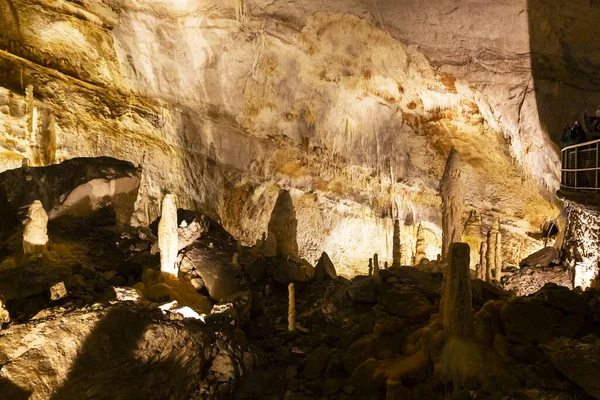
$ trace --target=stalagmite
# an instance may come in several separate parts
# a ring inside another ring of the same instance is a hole
[[[286,190],[280,190],[275,206],[274,206],[268,226],[269,236],[273,235],[277,244],[277,252],[280,254],[293,257],[297,257],[298,253],[297,232],[297,221],[293,202],[289,192]]]
[[[462,221],[462,209],[464,202],[464,198],[463,183],[461,182],[460,157],[453,147],[447,160],[443,176],[440,185],[440,192],[442,199],[442,260],[447,259],[450,244],[454,242],[460,242],[463,228]]]
[[[379,270],[378,255],[379,254],[375,253],[373,259],[373,275],[375,278],[379,278]]]
[[[400,267],[401,263],[401,254],[400,231],[400,227],[399,220],[395,219],[394,225],[393,238],[393,243],[392,256],[393,258],[392,263],[392,267]]]
[[[470,249],[468,244],[464,243],[451,243],[449,250],[449,264],[448,269],[444,276],[440,311],[444,328],[447,333],[453,336],[470,336],[473,332],[472,297],[470,274]]]
[[[487,244],[486,267],[486,281],[491,284],[493,277],[493,272],[495,271],[496,255],[496,235],[499,231],[499,221],[500,220],[496,219],[493,224],[487,236]]]
[[[161,218],[158,227],[158,241],[160,252],[161,272],[174,277],[178,277],[178,270],[176,262],[178,251],[177,212],[174,195],[166,194],[162,202]]]
[[[425,230],[421,224],[419,224],[417,231],[416,247],[415,252],[414,265],[418,265],[422,259],[426,258],[426,249],[427,245],[425,241]]]
[[[368,276],[372,276],[373,272],[373,262],[372,258],[369,258],[368,269]]]
[[[485,240],[481,242],[480,249],[480,261],[478,265],[478,269],[476,275],[477,279],[484,280],[486,279],[487,267],[487,243]]]
[[[495,251],[495,280],[497,284],[500,284],[501,279],[502,275],[502,260],[501,237],[501,233],[498,231],[496,234],[496,240],[495,244],[496,248]]]
[[[288,331],[292,332],[296,332],[295,311],[295,292],[294,283],[290,283],[288,287]]]
[[[28,216],[23,234],[23,250],[26,255],[34,255],[39,256],[43,254],[46,249],[48,241],[47,228],[48,216],[42,204],[38,199],[29,206],[27,217]]]

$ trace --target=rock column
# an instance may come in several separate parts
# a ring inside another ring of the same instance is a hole
[[[468,244],[464,243],[454,243],[450,245],[449,254],[449,266],[444,278],[442,297],[440,309],[444,328],[451,336],[471,336],[473,331],[472,296],[470,274],[470,249]]]
[[[276,201],[268,226],[269,236],[273,235],[277,244],[277,253],[284,255],[294,257],[298,257],[297,230],[297,221],[293,202],[290,193],[286,190],[281,190]]]
[[[496,234],[496,238],[495,245],[496,246],[495,253],[495,280],[497,284],[500,284],[501,279],[502,275],[502,255],[501,238],[501,234],[499,230]]]
[[[442,259],[446,260],[448,256],[449,247],[451,243],[460,242],[463,230],[462,219],[462,215],[464,200],[464,191],[460,168],[460,157],[453,147],[447,160],[443,176],[440,185],[440,192],[442,199]]]
[[[288,331],[292,332],[296,332],[295,311],[295,291],[294,284],[290,283],[288,287]]]
[[[395,218],[394,225],[393,238],[392,267],[400,267],[401,263],[401,252],[400,231],[400,227],[399,220]]]
[[[422,226],[422,224],[419,224],[417,231],[416,247],[415,252],[414,265],[418,265],[424,257],[426,259],[426,249],[427,245],[425,241],[425,230]]]
[[[178,277],[178,269],[176,261],[178,252],[177,210],[173,194],[166,194],[162,202],[161,218],[158,227],[158,241],[160,252],[161,272],[175,278]]]
[[[496,254],[496,235],[499,231],[499,220],[496,219],[493,224],[487,236],[487,241],[486,272],[486,281],[491,284],[493,277],[493,272],[495,272]]]
[[[48,216],[42,204],[39,200],[35,200],[29,207],[27,215],[28,219],[25,226],[23,234],[23,246],[24,254],[30,256],[41,256],[46,250],[48,241],[47,228],[48,220]]]
[[[487,242],[483,240],[480,246],[480,262],[478,266],[476,277],[481,280],[486,280],[487,268]]]

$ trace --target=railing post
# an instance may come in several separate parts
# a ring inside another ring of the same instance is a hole
[[[598,193],[598,142],[596,142],[596,164],[594,168],[596,168],[596,186],[593,187],[596,189],[595,192]]]
[[[575,157],[575,161],[574,182],[574,187],[576,188],[578,187],[577,180],[577,169],[579,168],[578,163],[578,156],[577,158],[579,148],[577,147],[574,148]]]

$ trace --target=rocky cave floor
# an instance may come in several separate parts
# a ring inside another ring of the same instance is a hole
[[[473,281],[474,334],[473,338],[448,338],[438,318],[442,274],[434,268],[395,267],[380,271],[380,281],[373,277],[303,279],[297,272],[301,266],[288,258],[255,256],[252,249],[236,247],[236,241],[214,222],[180,212],[180,219],[199,220],[204,233],[182,252],[180,281],[192,281],[197,291],[215,304],[202,321],[183,317],[175,311],[161,311],[158,306],[173,300],[174,294],[158,294],[150,301],[137,286],[160,267],[158,255],[151,254],[156,232],[116,225],[107,213],[100,212],[93,218],[63,217],[50,222],[48,231],[51,241],[45,256],[26,259],[20,249],[21,227],[1,245],[0,287],[10,319],[0,331],[0,391],[2,398],[101,399],[166,398],[219,399],[489,399],[600,399],[600,295],[596,290],[574,291],[549,283],[529,297],[516,297],[480,280]],[[295,280],[297,332],[288,332],[288,283]],[[239,263],[232,262],[235,251],[242,251]]]

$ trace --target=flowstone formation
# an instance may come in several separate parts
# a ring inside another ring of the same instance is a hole
[[[30,256],[40,256],[47,250],[48,238],[47,230],[48,216],[42,204],[38,199],[29,206],[27,214],[27,219],[25,223],[25,227],[23,233],[23,250],[25,255]]]

